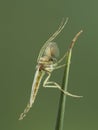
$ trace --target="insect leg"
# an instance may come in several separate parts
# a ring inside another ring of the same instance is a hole
[[[54,71],[56,69],[59,69],[66,66],[66,64],[61,64],[63,65],[60,65],[56,67],[54,67]]]
[[[67,23],[68,22],[68,18],[67,16],[66,21],[64,18],[63,18],[59,27],[55,33],[46,41],[46,43],[49,42],[53,41],[57,36],[63,29]],[[65,22],[63,21],[65,20]]]
[[[64,19],[62,21],[59,27],[55,33],[53,33],[53,34],[45,43],[41,49],[37,60],[38,62],[43,53],[46,47],[48,46],[49,42],[53,41],[57,36],[64,28],[68,21],[68,19],[67,17],[65,22]]]
[[[43,87],[53,88],[57,88],[66,95],[77,98],[83,97],[81,96],[75,95],[70,93],[63,90],[60,85],[53,81],[49,81],[49,79],[51,75],[49,72],[48,75],[46,79],[43,84]]]

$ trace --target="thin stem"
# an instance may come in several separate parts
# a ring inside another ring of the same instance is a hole
[[[65,110],[66,96],[67,95],[65,95],[61,92],[59,104],[59,107],[57,119],[56,126],[55,130],[63,130],[63,123]],[[63,90],[66,91],[67,91],[68,82],[69,70],[70,64],[71,52],[71,50],[69,54],[68,52],[67,63],[67,64],[65,68],[64,73],[62,85]]]
[[[83,31],[81,29],[81,31],[77,33],[75,37],[73,39],[69,48],[68,53],[66,57],[66,63],[64,64],[66,64],[65,68],[64,73],[62,84],[62,89],[65,91],[67,91],[68,85],[68,80],[69,74],[70,64],[72,52],[72,47],[73,49],[74,44],[79,36]],[[64,115],[65,111],[66,97],[66,95],[65,95],[61,92],[59,103],[59,104],[58,108],[59,106],[58,111],[57,118],[55,130],[63,130]]]

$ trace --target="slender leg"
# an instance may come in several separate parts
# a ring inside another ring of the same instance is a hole
[[[68,54],[68,52],[66,52],[61,59],[58,60],[57,64],[63,61],[64,59]]]
[[[54,68],[54,70],[57,69],[59,69],[66,66],[66,64],[62,64],[64,65],[60,65]]]
[[[58,29],[57,30],[46,42],[50,42],[54,40],[57,36],[63,29],[67,23],[68,22],[68,18],[67,17],[65,23],[64,21],[64,17]]]
[[[79,98],[83,96],[74,95],[70,93],[63,90],[60,85],[53,81],[48,81],[51,75],[49,72],[48,75],[46,79],[43,84],[43,87],[56,88],[57,88],[61,91],[66,95],[77,98]]]
[[[56,66],[63,61],[66,56],[67,56],[68,52],[66,52],[61,59],[59,59],[55,64],[54,62],[53,66]],[[60,66],[62,66],[61,64]]]
[[[64,23],[64,18],[62,21],[59,27],[55,33],[53,33],[53,34],[45,43],[41,49],[37,60],[38,62],[43,53],[45,49],[49,43],[50,42],[54,40],[57,36],[63,29],[67,23],[68,22],[68,18],[67,17],[65,22]]]

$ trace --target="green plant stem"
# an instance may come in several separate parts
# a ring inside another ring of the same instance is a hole
[[[63,130],[63,123],[65,110],[66,96],[67,95],[65,95],[61,92],[59,104],[59,108],[58,113],[56,126],[55,130]],[[70,66],[71,55],[72,49],[68,52],[67,60],[66,63],[67,63],[65,68],[64,73],[62,85],[62,89],[65,91],[67,91],[68,83],[69,70]]]
[[[62,84],[62,89],[65,91],[67,91],[68,85],[68,80],[69,74],[70,64],[72,52],[72,47],[73,49],[74,44],[78,37],[82,32],[82,29],[80,32],[76,34],[76,35],[72,41],[72,42],[69,48],[66,58],[66,64],[65,68],[64,73]],[[61,92],[59,103],[58,113],[57,118],[55,129],[56,130],[63,130],[64,115],[65,111],[66,97],[66,95],[65,95]]]

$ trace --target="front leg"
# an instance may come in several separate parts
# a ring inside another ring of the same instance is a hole
[[[57,88],[66,95],[77,98],[83,97],[82,96],[74,95],[70,93],[63,90],[60,85],[53,81],[49,81],[49,79],[51,75],[51,73],[48,73],[48,75],[43,84],[43,87],[53,88]]]

